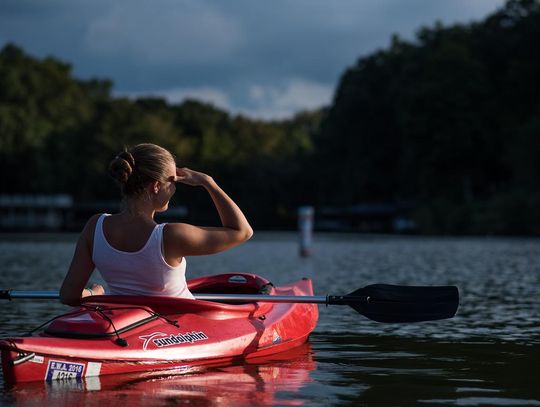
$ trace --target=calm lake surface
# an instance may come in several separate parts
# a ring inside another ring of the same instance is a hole
[[[251,272],[265,276],[277,285],[306,277],[313,278],[316,295],[344,294],[371,283],[414,285],[458,285],[462,301],[457,316],[449,320],[410,324],[383,324],[369,321],[348,307],[320,307],[319,322],[307,345],[291,353],[263,363],[213,368],[178,376],[147,379],[123,377],[79,383],[37,384],[7,388],[0,377],[0,405],[101,405],[112,404],[166,406],[180,404],[211,406],[335,406],[540,406],[540,239],[389,237],[329,234],[316,234],[312,257],[300,258],[294,233],[257,233],[253,240],[240,247],[219,255],[188,259],[188,278],[224,272]],[[75,235],[0,235],[0,288],[36,290],[57,290],[68,267],[76,239]],[[1,303],[0,337],[20,335],[68,308],[54,301],[19,300]],[[91,280],[99,282],[99,275]]]

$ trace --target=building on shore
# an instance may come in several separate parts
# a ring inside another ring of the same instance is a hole
[[[52,231],[64,229],[73,207],[73,200],[71,196],[66,194],[57,194],[53,195],[0,195],[0,230],[5,231],[29,230],[34,231]]]
[[[359,232],[362,233],[414,233],[416,230],[416,225],[410,214],[414,207],[411,203],[367,203],[340,207],[329,207],[331,206],[317,208],[317,215],[315,218],[315,229],[323,231]]]
[[[50,195],[0,195],[0,232],[40,232],[45,231],[50,232],[61,231],[80,232],[90,217],[97,213],[117,213],[120,209],[120,204],[116,201],[74,202],[72,196],[65,194],[52,194]],[[188,213],[187,208],[183,206],[170,207],[166,212],[156,214],[155,218],[157,223],[186,220]]]

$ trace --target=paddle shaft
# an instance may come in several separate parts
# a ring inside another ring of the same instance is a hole
[[[13,290],[2,290],[0,293],[0,299],[6,299],[10,300],[15,299],[59,299],[59,291],[35,291]]]
[[[329,304],[343,304],[339,300],[345,298],[342,296],[302,296],[270,295],[234,294],[202,294],[193,294],[197,300],[216,301],[245,302],[255,301],[275,303],[306,303]],[[59,293],[56,291],[35,291],[13,290],[0,291],[0,299],[59,299]],[[362,296],[355,296],[354,299],[349,298],[349,301],[360,302],[368,302],[370,297]]]

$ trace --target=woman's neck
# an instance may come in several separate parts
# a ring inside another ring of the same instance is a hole
[[[152,201],[147,199],[141,198],[125,198],[123,202],[123,209],[121,213],[126,216],[129,217],[153,221],[155,210]]]

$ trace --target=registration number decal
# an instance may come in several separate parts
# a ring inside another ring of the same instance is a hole
[[[85,366],[84,364],[68,362],[51,360],[48,363],[46,377],[46,381],[75,379],[76,380],[81,380],[83,376]]]

